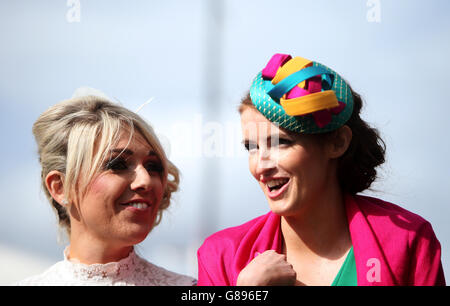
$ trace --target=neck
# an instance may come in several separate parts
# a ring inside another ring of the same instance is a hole
[[[322,193],[315,198],[310,200],[303,208],[301,212],[291,216],[283,216],[281,220],[281,228],[284,240],[284,252],[288,252],[307,256],[312,255],[333,259],[340,258],[351,246],[351,241],[348,226],[343,194],[337,184],[332,188],[328,189],[328,192]]]
[[[109,244],[87,235],[80,236],[75,233],[71,233],[70,244],[68,259],[75,260],[87,265],[94,264],[103,264],[111,262],[116,262],[127,257],[132,250],[134,246],[116,246]]]

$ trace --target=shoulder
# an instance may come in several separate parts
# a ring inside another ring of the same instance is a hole
[[[357,195],[353,197],[359,208],[363,213],[369,222],[374,225],[378,225],[386,228],[395,229],[412,233],[419,233],[425,235],[434,234],[430,223],[425,219],[419,215],[403,208],[398,205],[378,198],[361,195]]]
[[[141,278],[142,282],[146,285],[161,286],[194,286],[197,282],[195,278],[185,275],[170,271],[164,268],[154,264],[144,259],[139,257],[140,265],[141,267],[136,268],[133,277],[137,278]]]
[[[211,254],[211,252],[217,251],[225,249],[230,251],[235,249],[239,246],[243,239],[247,236],[249,232],[264,225],[267,219],[269,218],[274,214],[270,212],[266,214],[255,218],[243,224],[236,226],[227,228],[217,232],[213,234],[206,238],[202,246],[199,248],[198,253],[200,255],[204,252]]]
[[[207,238],[197,252],[199,285],[234,285],[237,277],[240,271],[253,256],[254,251],[266,250],[272,247],[273,242],[277,243],[277,240],[272,238],[276,235],[279,223],[279,216],[270,212],[262,216],[253,219],[241,225],[228,228],[217,232]]]
[[[60,284],[62,277],[61,270],[62,262],[57,262],[42,273],[37,275],[31,276],[23,280],[16,282],[11,285],[15,286],[46,286],[51,285]]]

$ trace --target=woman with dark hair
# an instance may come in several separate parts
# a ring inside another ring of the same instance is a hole
[[[376,167],[384,163],[385,145],[377,131],[360,118],[362,100],[337,73],[324,65],[299,57],[276,53],[254,80],[249,94],[242,102],[239,109],[245,146],[249,153],[249,170],[264,191],[271,211],[242,225],[220,231],[207,238],[198,252],[198,285],[423,285],[445,285],[441,261],[440,245],[429,223],[421,217],[395,205],[378,199],[356,194],[369,188],[376,177]]]

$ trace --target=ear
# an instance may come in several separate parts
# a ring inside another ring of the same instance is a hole
[[[54,200],[63,206],[64,195],[63,180],[64,175],[60,172],[55,170],[51,170],[47,175],[45,179],[45,182],[47,189]]]
[[[330,158],[338,158],[342,156],[347,150],[349,146],[352,139],[352,130],[346,125],[342,126],[342,127],[335,131],[333,138],[331,140],[330,146],[329,148]]]

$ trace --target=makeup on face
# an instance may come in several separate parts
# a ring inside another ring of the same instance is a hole
[[[128,169],[133,166],[130,157],[132,157],[134,153],[132,150],[126,149],[122,149],[118,148],[120,149],[115,149],[111,150],[111,156],[110,160],[105,163],[104,170],[111,170],[115,172],[124,171]],[[147,155],[148,159],[145,164],[145,167],[149,173],[163,173],[164,169],[162,164],[154,151],[150,151]]]
[[[281,214],[286,213],[290,214],[300,206],[305,199],[310,199],[312,194],[319,193],[327,176],[327,158],[309,135],[292,135],[272,123],[256,110],[250,108],[241,112],[241,118],[243,137],[243,143],[249,154],[249,168],[252,175],[258,182],[267,198],[272,211]]]
[[[125,133],[114,148],[107,153],[107,159],[103,164],[100,173],[92,179],[85,195],[81,200],[79,205],[81,220],[71,225],[79,227],[76,232],[80,233],[80,237],[86,237],[81,233],[86,232],[109,241],[127,241],[131,244],[137,243],[146,237],[153,227],[162,200],[165,187],[163,177],[165,170],[159,157],[150,145],[141,135],[135,134],[131,141]]]

